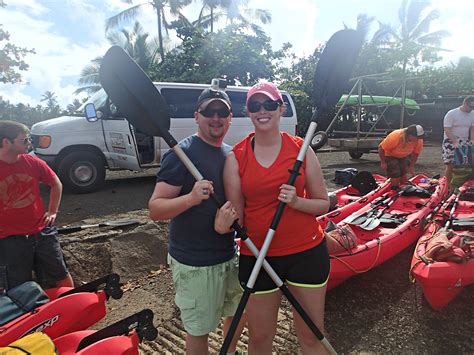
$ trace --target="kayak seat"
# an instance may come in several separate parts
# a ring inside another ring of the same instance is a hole
[[[370,192],[376,189],[378,185],[375,179],[371,173],[367,171],[359,171],[352,180],[351,182],[351,186],[357,190],[361,195],[365,195]]]

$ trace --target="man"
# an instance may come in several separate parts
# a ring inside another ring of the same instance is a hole
[[[21,123],[10,121],[0,121],[0,293],[32,279],[33,270],[38,283],[44,287],[73,287],[73,282],[65,264],[57,236],[57,230],[53,225],[56,219],[62,192],[62,185],[55,173],[42,160],[27,154],[30,141],[28,128]],[[40,182],[50,186],[49,208],[45,211],[39,188]]]
[[[461,145],[466,144],[472,144],[474,140],[474,96],[467,96],[460,107],[448,111],[443,120],[444,134],[444,138],[442,146],[443,151],[442,156],[443,161],[446,165],[445,175],[448,182],[451,182],[453,169],[454,158],[456,149]]]
[[[396,130],[390,133],[379,145],[378,150],[381,161],[381,168],[386,171],[391,181],[392,189],[396,189],[400,183],[406,183],[408,180],[406,176],[408,171],[413,177],[414,173],[414,167],[418,157],[423,148],[423,141],[424,131],[421,125],[410,125],[408,127]]]
[[[224,191],[222,173],[226,156],[232,148],[222,142],[232,120],[230,99],[224,91],[210,88],[203,91],[198,99],[195,120],[198,126],[197,134],[188,137],[179,143],[182,149],[207,180],[196,181],[172,150],[168,151],[163,157],[160,171],[157,175],[157,183],[149,203],[150,217],[154,220],[162,220],[171,219],[168,262],[172,271],[176,294],[175,301],[181,312],[181,317],[187,333],[186,342],[187,354],[208,354],[208,334],[218,326],[221,317],[234,314],[242,293],[238,280],[238,261],[233,233],[219,234],[213,229],[217,205],[209,198],[212,193],[219,201],[224,201]],[[218,211],[230,219],[236,219],[236,213],[228,202]],[[231,318],[224,318],[224,330],[229,329]],[[229,349],[235,350],[236,338]]]

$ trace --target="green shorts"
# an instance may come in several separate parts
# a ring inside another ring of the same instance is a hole
[[[238,255],[228,261],[220,264],[210,266],[200,267],[191,266],[180,263],[168,254],[168,262],[172,272],[175,291],[175,301],[180,310],[182,322],[187,333],[194,336],[200,336],[208,334],[216,329],[222,317],[234,315],[241,297],[242,293],[238,278]]]

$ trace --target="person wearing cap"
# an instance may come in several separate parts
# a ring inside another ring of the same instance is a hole
[[[261,249],[279,202],[287,204],[267,253],[266,258],[281,279],[285,280],[292,293],[319,329],[324,331],[324,308],[327,283],[329,275],[330,263],[328,252],[322,229],[314,216],[326,213],[329,207],[329,200],[322,172],[317,158],[313,150],[308,150],[294,185],[287,184],[290,175],[288,170],[293,168],[304,140],[279,130],[280,119],[286,109],[280,92],[274,84],[266,81],[260,81],[248,91],[246,105],[248,114],[256,130],[234,146],[232,153],[228,155],[224,169],[224,183],[226,195],[236,209],[241,224],[247,229],[249,237],[257,247]],[[273,339],[276,333],[278,311],[281,301],[282,293],[263,269],[261,269],[246,307],[249,333],[249,353],[262,354],[271,354]],[[303,353],[316,352],[323,352],[324,348],[301,318],[297,311],[293,312],[295,328]],[[239,265],[239,278],[241,283],[246,284],[253,269],[256,259],[246,245],[242,243]]]
[[[463,145],[473,145],[474,139],[474,95],[465,97],[461,106],[447,112],[443,121],[444,133],[444,137],[442,145],[442,159],[446,166],[445,175],[448,182],[451,182],[456,149]]]
[[[228,230],[221,235],[214,230],[214,223],[216,215],[216,203],[210,199],[211,194],[219,201],[225,201],[222,173],[226,157],[232,148],[222,142],[232,120],[231,102],[227,94],[218,88],[204,89],[198,99],[195,114],[197,133],[179,142],[180,146],[199,171],[206,179],[197,182],[182,163],[174,151],[170,150],[164,154],[157,177],[157,182],[149,203],[149,213],[152,220],[170,220],[168,262],[172,272],[176,295],[175,301],[181,312],[181,318],[187,333],[186,340],[186,354],[208,354],[208,334],[216,329],[222,317],[226,317],[224,321],[224,329],[227,330],[242,294],[238,279],[238,264],[237,249],[233,233]],[[220,218],[229,225],[236,219],[236,211],[226,202],[219,211]],[[229,350],[235,351],[237,335]]]
[[[378,150],[381,162],[382,169],[386,171],[391,183],[393,189],[397,188],[401,184],[408,182],[407,176],[407,172],[414,176],[414,169],[417,159],[423,148],[423,143],[424,131],[421,125],[410,125],[408,127],[396,130],[390,133],[379,145]]]

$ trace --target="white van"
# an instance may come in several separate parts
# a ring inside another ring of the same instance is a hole
[[[34,124],[31,130],[34,154],[45,161],[56,171],[62,182],[69,191],[77,193],[87,193],[97,190],[105,180],[106,169],[112,170],[125,169],[134,171],[159,166],[162,154],[170,148],[162,138],[149,136],[146,132],[136,131],[117,110],[107,97],[105,91],[99,90],[88,102],[94,103],[95,108],[103,114],[97,122],[88,122],[84,116],[83,107],[79,109],[78,115],[55,118]],[[194,117],[197,99],[202,90],[210,85],[181,83],[155,83],[169,106],[170,118],[170,133],[178,141],[196,132],[197,128]],[[249,133],[253,131],[253,126],[245,111],[245,104],[248,87],[237,87],[229,86],[226,90],[232,102],[233,112],[232,124],[224,139],[227,144],[233,145],[240,141]],[[287,92],[281,91],[287,107],[280,125],[282,130],[292,134],[296,133],[297,119],[295,107],[291,97]]]

